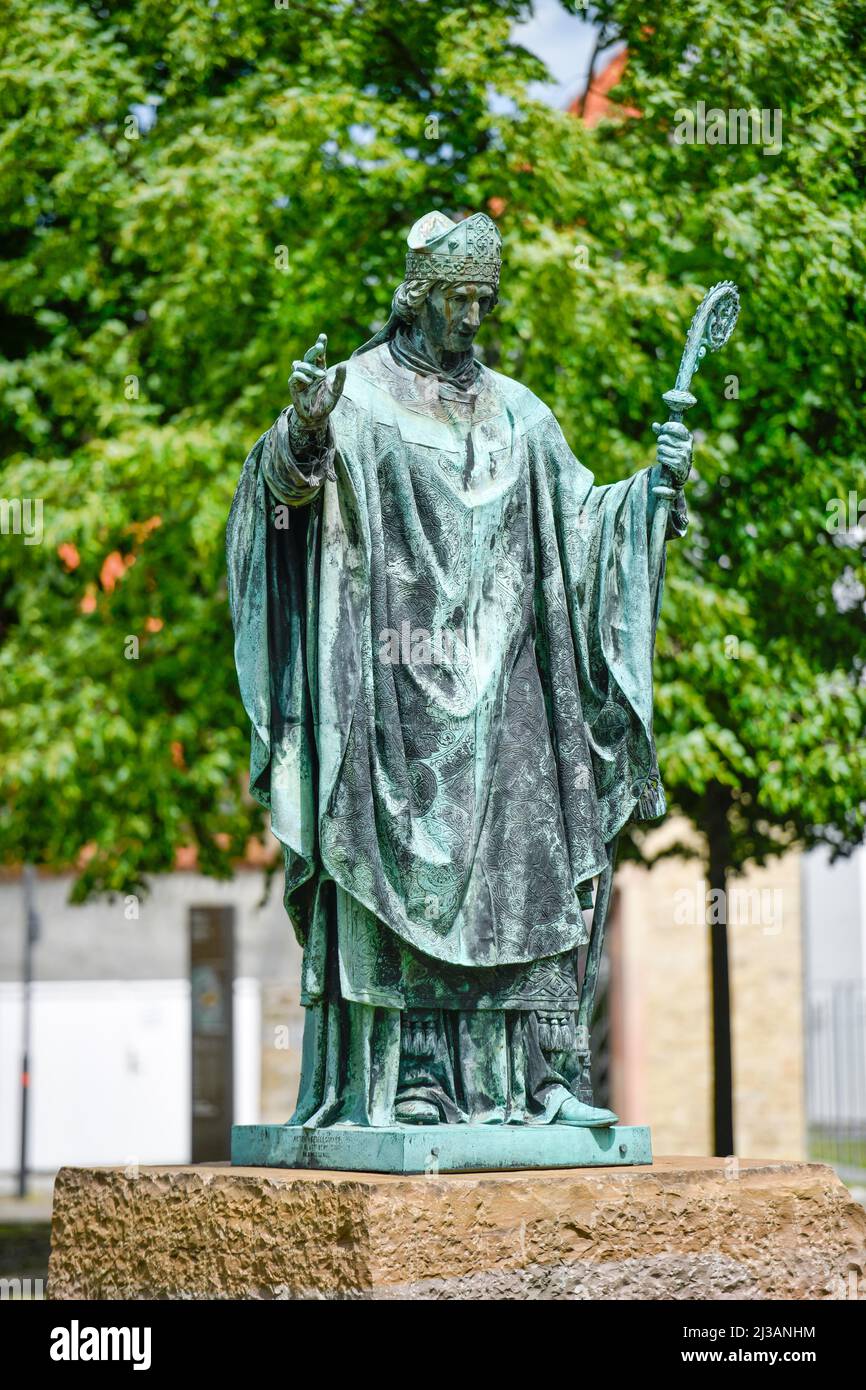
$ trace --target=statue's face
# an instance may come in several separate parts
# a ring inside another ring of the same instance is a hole
[[[427,337],[440,351],[464,353],[470,349],[481,322],[493,306],[495,299],[495,288],[490,284],[466,282],[458,285],[433,286],[418,317],[418,322]]]

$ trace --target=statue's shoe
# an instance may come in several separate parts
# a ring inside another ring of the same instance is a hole
[[[408,1124],[439,1124],[439,1113],[436,1105],[431,1102],[418,1099],[397,1102],[395,1109],[395,1118],[397,1123]]]
[[[584,1103],[573,1097],[565,1101],[554,1119],[554,1123],[572,1125],[582,1127],[606,1127],[615,1124],[619,1117],[609,1109],[595,1108]]]

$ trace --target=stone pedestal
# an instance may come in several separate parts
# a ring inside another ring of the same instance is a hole
[[[62,1169],[56,1181],[48,1294],[52,1298],[333,1298],[794,1299],[866,1297],[866,1212],[825,1164],[670,1158],[642,1167],[406,1176],[213,1166],[144,1168],[134,1178],[121,1169]]]

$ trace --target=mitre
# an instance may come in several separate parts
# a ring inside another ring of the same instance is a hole
[[[495,224],[486,213],[477,213],[456,223],[440,212],[432,210],[417,221],[409,232],[406,265],[406,278],[430,281],[487,283],[498,286],[501,266],[501,236]]]

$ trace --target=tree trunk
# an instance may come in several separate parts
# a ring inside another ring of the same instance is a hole
[[[727,925],[727,879],[730,860],[730,837],[727,818],[729,799],[723,794],[712,799],[706,827],[709,850],[708,872],[712,906],[710,923],[711,945],[714,1152],[718,1156],[730,1156],[734,1152],[732,1053]]]

